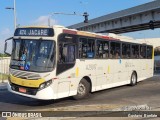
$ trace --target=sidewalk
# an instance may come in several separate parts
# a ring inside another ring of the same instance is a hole
[[[147,112],[147,110],[149,106],[147,104],[141,105],[125,105],[107,104],[97,104],[93,105],[79,105],[63,107],[56,108],[44,109],[36,110],[26,111],[29,112],[33,112],[33,113],[37,111],[48,111],[52,112],[59,111],[64,111],[65,114],[65,111],[69,111],[75,114],[76,114],[76,110],[77,112],[81,111],[83,112],[84,110],[87,114],[87,112],[96,111],[94,112],[98,111],[97,112],[95,115],[94,113],[89,115],[90,116],[84,117],[83,118],[83,113],[81,118],[79,115],[74,117],[73,116],[71,117],[52,117],[34,118],[17,118],[13,120],[97,120],[97,119],[102,120],[111,120],[109,119],[116,120],[146,120],[144,119],[153,120],[159,120],[159,118],[153,117],[131,117],[127,116],[123,117],[119,117],[116,115],[124,114],[125,116],[125,112],[129,111],[131,111],[128,109],[133,109],[137,108],[145,111],[145,108]],[[155,108],[154,107],[150,109],[152,110],[148,110],[149,111],[160,111],[160,109],[159,107]],[[103,112],[109,112],[106,114],[110,114],[110,116],[109,117],[105,117],[105,114],[98,114]],[[7,120],[12,120],[14,119],[12,118],[7,118]],[[120,113],[120,111],[124,111],[124,113]],[[141,114],[135,112],[136,115]],[[131,112],[127,112],[126,115],[130,113]],[[134,114],[134,109],[133,112]],[[115,114],[118,113],[120,114]],[[91,117],[94,116],[96,117]]]

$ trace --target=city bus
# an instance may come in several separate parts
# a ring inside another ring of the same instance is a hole
[[[132,40],[118,39],[108,35],[101,34],[75,30],[66,28],[62,26],[55,26],[51,27],[47,26],[31,26],[27,27],[21,27],[16,29],[13,37],[6,40],[5,47],[5,52],[7,48],[7,42],[12,39],[13,47],[11,55],[10,70],[8,86],[8,90],[13,93],[24,96],[37,99],[46,100],[52,100],[72,96],[76,99],[80,99],[85,98],[88,94],[93,92],[111,88],[124,85],[129,85],[133,86],[137,84],[137,82],[144,80],[153,76],[154,52],[152,44],[142,43],[138,42],[140,41]]]

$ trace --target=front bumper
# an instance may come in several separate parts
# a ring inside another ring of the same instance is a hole
[[[19,92],[18,91],[19,86],[18,85],[10,85],[10,84],[9,82],[7,86],[8,90],[9,91],[13,93],[27,97],[34,98],[35,99],[48,100],[55,99],[54,96],[54,92],[52,88],[50,87],[52,86],[49,86],[41,90],[36,89],[32,88],[29,89],[28,87],[27,93],[23,93]],[[13,90],[12,86],[13,87],[14,86],[15,89]]]

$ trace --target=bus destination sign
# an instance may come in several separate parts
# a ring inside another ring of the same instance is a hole
[[[14,34],[14,36],[38,36],[53,37],[54,35],[54,30],[51,28],[17,28]]]

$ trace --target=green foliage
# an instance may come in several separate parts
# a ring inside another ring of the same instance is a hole
[[[4,54],[0,53],[0,57],[10,57],[6,54]]]

